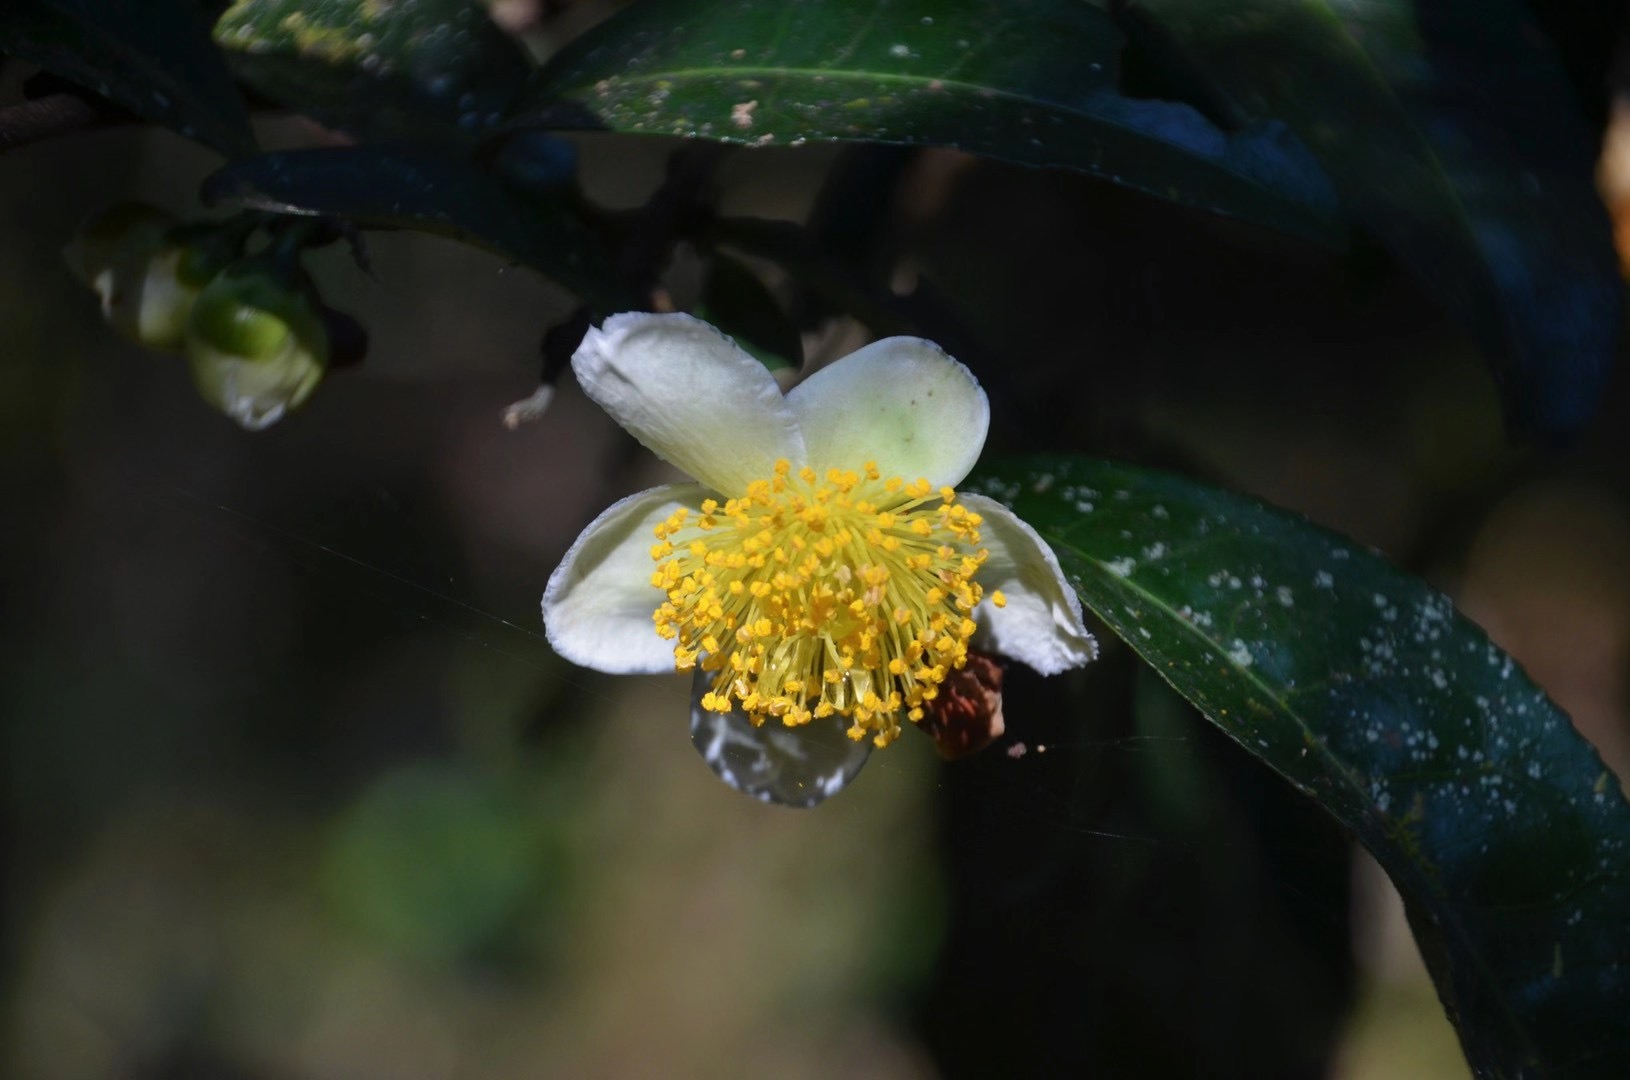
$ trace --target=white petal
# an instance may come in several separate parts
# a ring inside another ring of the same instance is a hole
[[[750,481],[769,477],[778,457],[800,466],[807,459],[798,424],[772,373],[715,328],[688,315],[628,313],[609,317],[601,327],[590,329],[572,359],[573,370],[584,392],[648,448],[718,493],[742,495]]]
[[[912,480],[925,476],[935,487],[956,485],[970,472],[982,449],[990,421],[987,397],[969,370],[929,341],[904,336],[879,340],[813,374],[786,395],[798,419],[812,466],[819,472],[832,467],[858,470],[868,461],[875,461],[885,475]]]
[[[976,610],[976,620],[981,625],[974,644],[983,651],[1016,659],[1046,676],[1083,665],[1097,656],[1097,643],[1084,626],[1080,603],[1072,587],[1064,578],[1055,554],[1033,530],[1001,503],[983,496],[959,493],[958,499],[983,517],[980,533],[989,557],[977,577],[987,597]],[[998,609],[988,598],[993,590],[1003,591],[1007,606]]]
[[[547,640],[558,654],[575,664],[614,674],[674,672],[673,643],[658,636],[652,617],[663,595],[649,583],[655,565],[649,550],[657,541],[652,530],[678,506],[697,507],[707,493],[696,485],[665,485],[632,495],[614,504],[584,529],[551,576],[541,602]]]

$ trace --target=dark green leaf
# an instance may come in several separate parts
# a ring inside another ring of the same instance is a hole
[[[518,44],[489,20],[484,6],[474,0],[417,0],[387,4],[372,0],[237,0],[216,25],[215,36],[238,75],[263,96],[360,137],[381,140],[402,138],[470,141],[491,126],[533,66]]]
[[[709,138],[752,145],[798,145],[809,140],[852,140],[954,147],[1025,164],[1079,169],[1172,200],[1337,244],[1342,239],[1328,182],[1301,144],[1280,125],[1259,125],[1227,135],[1186,105],[1129,98],[1118,92],[1121,33],[1101,7],[1074,0],[645,0],[602,24],[547,63],[512,112],[516,123]]]
[[[174,129],[231,156],[252,153],[255,145],[244,104],[193,0],[150,0],[116,3],[105,0],[10,0],[0,18],[0,52],[20,57],[98,93],[138,115]]]
[[[620,286],[598,236],[584,225],[567,191],[550,197],[516,187],[464,157],[423,147],[368,146],[307,150],[265,155],[230,165],[205,181],[204,199],[279,212],[332,215],[366,226],[411,228],[444,234],[491,250],[532,267],[560,282],[599,310],[608,313],[637,306]]]
[[[1124,465],[1080,459],[1050,458],[1011,463],[975,486],[1007,502],[1051,544],[1084,603],[1215,724],[1334,816],[1373,852],[1404,895],[1418,940],[1474,1068],[1487,1076],[1617,1077],[1630,1057],[1630,813],[1617,780],[1554,704],[1447,599],[1367,550],[1288,514],[1189,480]]]
[[[1318,154],[1351,214],[1372,230],[1477,337],[1503,382],[1508,415],[1518,427],[1552,440],[1564,438],[1588,418],[1604,386],[1618,340],[1621,290],[1607,219],[1593,188],[1595,143],[1564,74],[1522,0],[1350,0],[1250,0],[1221,7],[1207,0],[1134,0],[1126,6],[1131,24],[1150,28],[1149,44],[1216,92],[1235,123],[1282,119]]]

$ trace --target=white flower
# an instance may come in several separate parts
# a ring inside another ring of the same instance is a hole
[[[835,792],[855,774],[871,745],[884,746],[929,708],[948,672],[965,664],[969,647],[1009,657],[1048,675],[1081,665],[1097,654],[1076,597],[1047,544],[1000,502],[955,491],[982,451],[989,420],[987,396],[967,369],[926,340],[900,337],[878,341],[813,374],[785,395],[768,369],[711,326],[686,315],[622,314],[589,331],[572,362],[583,390],[646,446],[698,481],[658,487],[622,499],[587,526],[551,577],[541,602],[548,640],[561,657],[610,674],[694,671],[693,739],[712,767],[736,787],[772,801],[809,804]]]

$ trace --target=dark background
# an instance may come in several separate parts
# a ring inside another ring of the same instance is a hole
[[[538,339],[573,303],[551,284],[478,251],[405,233],[372,235],[373,279],[330,250],[312,261],[327,298],[369,326],[370,359],[331,376],[303,413],[250,436],[198,401],[181,359],[147,352],[113,335],[58,254],[82,217],[114,200],[144,197],[187,217],[214,156],[166,134],[123,128],[45,142],[0,156],[0,537],[7,844],[0,1072],[21,1077],[952,1076],[1462,1076],[1466,1071],[1385,882],[1316,813],[1176,700],[1110,639],[1099,664],[1054,680],[1010,674],[1007,738],[980,757],[947,767],[916,737],[876,756],[856,785],[813,812],[763,807],[721,786],[687,746],[683,679],[614,679],[564,665],[543,644],[536,603],[548,574],[579,529],[609,502],[666,474],[568,383],[542,421],[511,433],[499,413],[535,386]],[[903,291],[925,282],[941,306],[942,341],[983,379],[996,410],[989,453],[1067,448],[1177,468],[1268,499],[1373,545],[1446,590],[1559,701],[1622,776],[1630,765],[1630,500],[1623,379],[1575,448],[1549,454],[1506,444],[1489,373],[1469,343],[1378,250],[1336,255],[1069,175],[1001,166],[949,153],[817,148],[732,153],[717,177],[727,210],[806,221],[824,180],[837,178],[816,218],[869,224],[840,243]],[[675,143],[583,136],[584,187],[604,205],[635,206],[656,186]],[[810,358],[829,360],[865,340],[841,319],[805,336]],[[321,137],[294,120],[261,129],[272,147]],[[681,301],[695,276],[682,252],[670,276]]]

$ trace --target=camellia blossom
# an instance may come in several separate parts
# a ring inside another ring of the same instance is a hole
[[[1048,675],[1081,665],[1097,654],[1076,597],[1048,546],[1007,508],[989,497],[955,491],[982,451],[990,417],[987,397],[969,371],[930,342],[905,336],[878,341],[818,371],[785,393],[765,366],[708,324],[686,315],[622,314],[589,331],[571,363],[583,391],[650,449],[696,479],[639,492],[613,505],[584,530],[551,577],[541,602],[548,641],[563,658],[610,673],[693,672],[693,739],[711,766],[731,784],[767,800],[808,805],[848,783],[872,746],[885,746],[929,711],[948,677],[968,664],[971,649],[1012,658]]]

